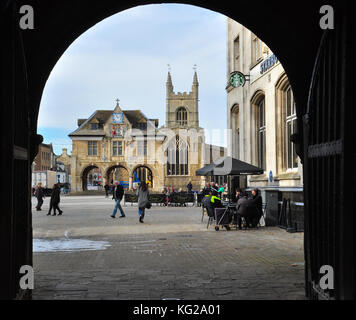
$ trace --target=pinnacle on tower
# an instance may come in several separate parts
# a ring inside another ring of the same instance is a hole
[[[173,86],[171,76],[170,71],[169,69],[168,73],[166,85],[167,94],[168,96],[168,94],[173,92]]]
[[[167,84],[168,85],[172,86],[172,81],[170,71],[168,71]]]
[[[198,82],[197,73],[195,70],[193,80],[193,85],[198,85]]]
[[[196,63],[193,68],[194,70],[193,85],[198,85],[197,71],[196,70],[197,68]]]

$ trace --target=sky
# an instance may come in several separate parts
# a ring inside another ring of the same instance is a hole
[[[190,92],[193,79],[193,67],[196,63],[199,83],[199,125],[207,130],[217,129],[224,130],[227,126],[226,111],[226,17],[218,13],[194,6],[177,4],[157,4],[134,7],[107,18],[91,28],[74,41],[61,57],[53,69],[45,87],[41,102],[38,123],[38,133],[44,136],[44,143],[52,143],[56,154],[61,154],[63,148],[67,148],[70,153],[72,144],[68,134],[77,129],[77,118],[88,118],[96,110],[114,110],[118,98],[123,110],[140,110],[149,118],[159,118],[159,127],[165,123],[166,95],[165,87],[169,64],[171,68],[172,80],[175,92]],[[214,141],[207,134],[207,141],[227,146],[222,132],[221,137],[215,136]]]

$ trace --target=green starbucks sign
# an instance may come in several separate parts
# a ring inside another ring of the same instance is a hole
[[[245,75],[242,73],[238,71],[236,71],[230,74],[230,84],[234,87],[241,87],[245,85],[246,79]]]

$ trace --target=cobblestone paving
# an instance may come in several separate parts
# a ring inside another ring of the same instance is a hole
[[[124,208],[127,218],[119,219],[109,218],[113,205],[112,201],[98,197],[65,197],[61,203],[65,214],[61,217],[51,217],[45,216],[46,211],[33,213],[34,238],[47,239],[80,239],[108,241],[110,246],[103,250],[63,252],[46,252],[34,253],[35,283],[33,299],[122,299],[126,300],[175,298],[184,299],[215,299],[304,299],[303,233],[291,234],[281,229],[264,227],[252,230],[232,231],[221,230],[216,232],[213,226],[206,230],[206,218],[201,224],[201,209],[193,207],[183,208],[166,208],[153,206],[147,213],[144,225],[138,222],[137,208],[129,206]],[[47,201],[42,208],[48,208]]]

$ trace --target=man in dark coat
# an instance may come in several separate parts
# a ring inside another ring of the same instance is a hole
[[[192,191],[193,186],[192,185],[191,181],[190,181],[187,186],[188,193],[191,193]]]
[[[209,195],[210,187],[209,183],[206,183],[206,184],[202,190],[202,194],[205,196]]]
[[[252,226],[252,227],[256,227],[260,219],[263,214],[262,207],[262,198],[260,194],[259,195],[259,190],[256,188],[255,188],[251,191],[252,195],[252,199],[249,200],[251,207],[251,213],[250,222]]]
[[[108,184],[106,183],[104,187],[106,196],[107,199],[109,195],[109,190],[110,188]]]
[[[214,196],[219,196],[218,190],[218,186],[214,183],[216,182],[211,182],[210,186],[210,190],[211,189]]]
[[[122,208],[120,203],[124,195],[124,190],[122,186],[117,182],[119,181],[115,181],[115,187],[113,191],[113,198],[111,199],[115,199],[116,204],[112,214],[111,217],[114,219],[118,209],[120,210],[121,215],[119,218],[125,217],[125,214]]]
[[[50,202],[50,206],[49,211],[47,214],[47,215],[51,215],[52,207],[53,209],[53,216],[57,215],[56,214],[56,210],[58,210],[58,215],[62,215],[63,211],[59,208],[60,196],[60,189],[58,185],[56,183],[53,187]]]
[[[41,207],[43,203],[43,200],[45,197],[41,182],[40,184],[39,182],[37,188],[35,192],[35,197],[37,198],[37,202],[36,209],[37,211],[41,211]]]

